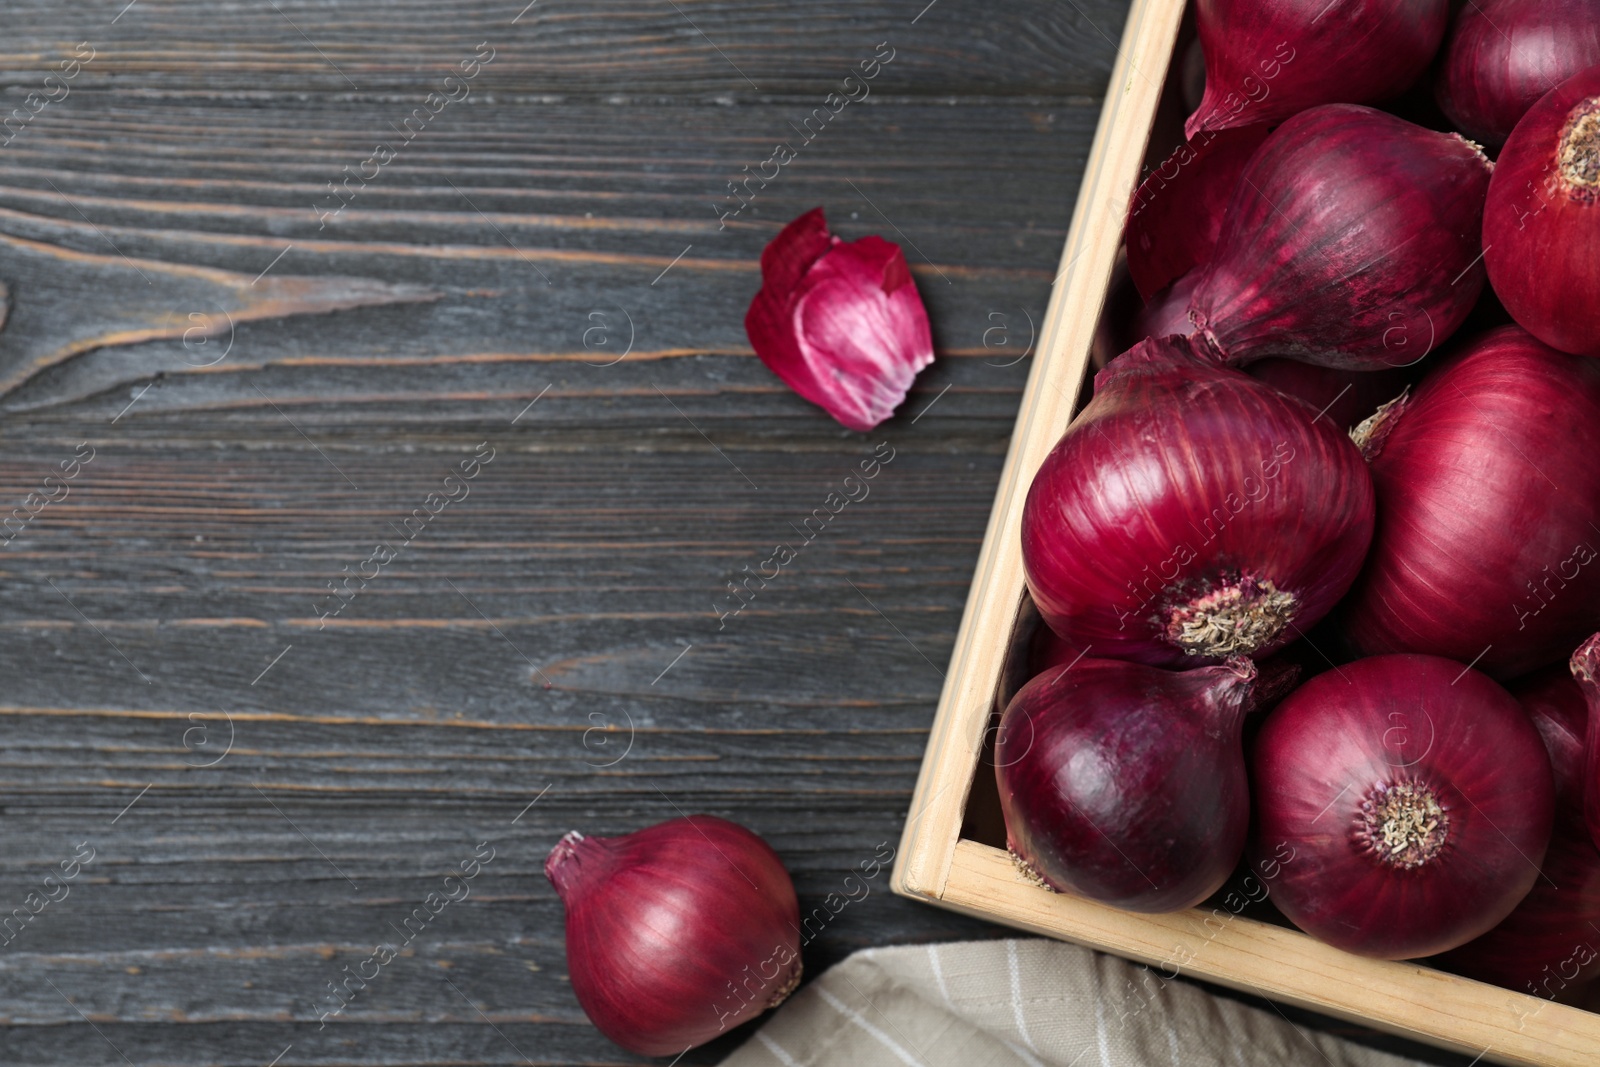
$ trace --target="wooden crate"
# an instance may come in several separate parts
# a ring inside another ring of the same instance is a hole
[[[1069,422],[1091,369],[1091,351],[1119,251],[1122,223],[1147,155],[1183,23],[1185,0],[1134,0],[1064,250],[904,834],[893,878],[896,892],[960,912],[1104,950],[1155,966],[1177,967],[1183,973],[1502,1064],[1590,1067],[1600,1063],[1600,1015],[1410,964],[1354,957],[1287,927],[1203,908],[1167,915],[1142,915],[1035,887],[1019,878],[998,836],[993,767],[983,758],[995,709],[1017,686],[1021,647],[1033,625],[1020,552],[1020,523],[1025,495],[1034,473]]]

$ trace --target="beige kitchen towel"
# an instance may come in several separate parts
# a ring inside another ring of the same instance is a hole
[[[722,1067],[1227,1067],[1420,1067],[1419,1062],[1375,1051],[1293,1023],[1280,1015],[1214,996],[1192,985],[1164,979],[1163,973],[1076,946],[1048,940],[1016,939],[871,949],[853,955],[798,991]]]

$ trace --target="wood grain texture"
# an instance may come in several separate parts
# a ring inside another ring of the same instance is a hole
[[[690,810],[735,817],[773,842],[811,912],[883,843],[897,842],[984,527],[1124,15],[1117,0],[1065,4],[613,2],[466,3],[404,2],[56,5],[8,4],[0,99],[26,113],[0,132],[0,267],[13,319],[0,334],[0,521],[22,510],[0,534],[1,924],[83,843],[95,851],[62,898],[0,937],[0,1064],[60,1065],[585,1064],[636,1062],[590,1028],[567,986],[559,906],[540,869],[560,832],[619,833]],[[939,358],[879,434],[851,435],[789,392],[756,361],[741,328],[763,245],[786,219],[820,203],[846,238],[879,232],[904,244],[933,319]],[[999,935],[1000,929],[890,896],[886,873],[805,945],[812,972],[865,945]],[[326,985],[365,958],[482,841],[497,850],[465,901],[449,907],[325,1029],[317,1022]],[[742,613],[719,622],[727,582],[767,557],[880,440],[896,449],[866,499],[847,507]],[[897,49],[865,100],[847,106],[724,228],[728,182],[760,164],[881,40]],[[412,139],[396,130],[483,41],[496,58]],[[469,491],[408,538],[404,523],[483,442],[494,450]],[[333,219],[330,189],[387,139],[405,142]],[[329,585],[358,570],[380,540],[405,544],[336,616]],[[79,41],[94,53],[43,108],[27,96],[60,82]],[[682,1061],[715,1063],[727,1040]]]

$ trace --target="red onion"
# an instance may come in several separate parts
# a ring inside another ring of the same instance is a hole
[[[1483,335],[1429,373],[1414,396],[1392,407],[1361,429],[1379,502],[1377,528],[1364,571],[1342,610],[1344,629],[1355,647],[1366,653],[1420,652],[1471,662],[1495,677],[1510,678],[1559,659],[1600,626],[1600,532],[1594,524],[1600,489],[1600,362],[1555,352],[1512,325]]]
[[[1600,5],[1594,0],[1473,0],[1455,15],[1435,89],[1440,106],[1457,128],[1476,140],[1497,147],[1504,143],[1521,117],[1552,87],[1600,61]]]
[[[1341,102],[1366,103],[1379,101],[1400,93],[1423,73],[1442,41],[1450,17],[1448,0],[1197,0],[1198,27],[1206,63],[1206,90],[1202,101],[1185,126],[1191,140],[1199,132],[1283,119],[1316,105]]]
[[[1260,144],[1266,139],[1270,127],[1264,124],[1202,134],[1191,143],[1181,145],[1147,176],[1136,191],[1130,205],[1125,234],[1129,272],[1145,300],[1211,257],[1220,233],[1223,219],[1241,173]]]
[[[1096,376],[1094,397],[1044,461],[1029,491],[1022,520],[1023,555],[1029,588],[1044,621],[1075,646],[1092,654],[1160,665],[1200,666],[1238,655],[1265,656],[1317,622],[1345,592],[1362,564],[1373,520],[1372,492],[1362,458],[1343,433],[1304,404],[1242,373],[1209,365],[1181,338],[1143,341]]]
[[[601,1032],[624,1048],[645,1056],[677,1055],[782,1002],[800,981],[799,910],[793,884],[777,855],[759,836],[733,823],[705,814],[669,821],[615,838],[585,837],[574,830],[551,851],[544,870],[566,907],[566,946],[571,982],[580,1005]]]
[[[1397,655],[1361,659],[1307,681],[1270,714],[1257,740],[1251,762],[1257,821],[1256,851],[1264,855],[1293,850],[1274,888],[1273,901],[1296,926],[1331,945],[1361,955],[1395,960],[1443,953],[1488,931],[1508,915],[1531,889],[1552,831],[1554,795],[1549,761],[1538,734],[1516,701],[1488,677],[1454,662],[1433,656]]]
[[[1240,735],[1256,669],[1247,659],[1181,673],[1119,661],[1085,658],[1064,669],[1047,671],[1023,686],[1005,710],[996,738],[996,772],[1009,847],[1025,871],[1051,887],[1137,911],[1164,912],[1191,907],[1217,890],[1229,877],[1244,847],[1249,815],[1249,794]]]
[[[1415,368],[1403,367],[1381,370],[1350,370],[1320,366],[1291,359],[1269,357],[1254,361],[1243,368],[1247,374],[1269,383],[1286,394],[1302,399],[1341,429],[1349,429],[1374,413],[1379,406],[1398,397],[1417,376]],[[1188,305],[1200,274],[1198,269],[1187,273],[1152,299],[1132,320],[1133,335],[1139,339],[1188,334],[1193,327],[1188,320]]]
[[[1600,847],[1600,634],[1596,634],[1584,643],[1574,654],[1571,661],[1572,674],[1583,691],[1588,709],[1586,737],[1586,756],[1580,786],[1583,802],[1584,817],[1593,843]]]
[[[1401,396],[1414,375],[1408,367],[1377,371],[1352,371],[1314,365],[1288,359],[1269,358],[1254,362],[1245,369],[1248,374],[1267,382],[1284,393],[1304,400],[1336,426],[1347,430],[1374,413],[1379,406]]]
[[[1170,285],[1153,296],[1135,316],[1132,325],[1133,336],[1137,340],[1175,336],[1187,336],[1193,332],[1193,326],[1188,317],[1188,306],[1202,272],[1197,268],[1184,274]]]
[[[1600,976],[1600,852],[1582,829],[1557,823],[1539,877],[1524,900],[1506,918],[1487,933],[1430,962],[1455,973],[1547,999],[1569,999],[1578,986]]]
[[[1489,190],[1483,229],[1486,265],[1493,289],[1517,323],[1548,345],[1573,354],[1600,355],[1600,66],[1594,66],[1564,82],[1536,103],[1517,125],[1502,151]]]
[[[1527,897],[1495,929],[1434,961],[1449,970],[1539,997],[1569,999],[1568,990],[1600,975],[1600,853],[1583,822],[1584,740],[1590,719],[1590,701],[1600,706],[1600,693],[1591,680],[1600,661],[1600,640],[1592,639],[1576,652],[1569,665],[1556,665],[1516,684],[1512,690],[1540,733],[1553,768],[1557,807],[1555,830],[1538,879]]]
[[[935,358],[925,309],[899,246],[873,235],[848,243],[828,232],[822,208],[816,208],[789,223],[764,249],[761,257],[762,285],[746,314],[745,329],[757,354],[768,367],[798,394],[818,405],[849,429],[866,432],[888,418],[905,398],[917,373]]]
[[[1523,707],[1539,732],[1550,757],[1556,789],[1558,820],[1564,819],[1582,824],[1585,749],[1589,708],[1584,693],[1575,680],[1569,663],[1553,665],[1523,677],[1508,685],[1508,689]]]
[[[1457,135],[1437,133],[1367,107],[1331,104],[1300,113],[1276,129],[1252,157],[1230,202],[1213,258],[1204,269],[1190,306],[1190,319],[1218,359],[1238,363],[1273,355],[1347,369],[1378,369],[1414,363],[1451,334],[1470,313],[1483,286],[1480,231],[1491,166],[1478,148]]]

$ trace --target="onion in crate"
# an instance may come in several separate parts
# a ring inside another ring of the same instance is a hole
[[[1373,103],[1400,94],[1424,72],[1439,46],[1450,21],[1447,0],[1197,0],[1198,30],[1205,57],[1206,83],[1203,99],[1185,127],[1192,140],[1200,132],[1281,120],[1316,105],[1338,102]]]
[[[1254,852],[1283,862],[1272,899],[1296,927],[1336,947],[1373,958],[1406,959],[1442,953],[1478,937],[1506,918],[1532,888],[1551,835],[1555,803],[1550,763],[1539,734],[1515,699],[1490,678],[1461,664],[1434,656],[1392,655],[1358,660],[1310,679],[1270,713],[1255,743],[1250,765],[1257,822]]]
[[[1435,90],[1441,108],[1461,133],[1494,147],[1503,145],[1522,116],[1551,89],[1568,78],[1600,62],[1600,0],[1474,0],[1457,11],[1445,47]]]
[[[1255,152],[1236,186],[1213,254],[1195,285],[1188,316],[1214,359],[1235,364],[1275,355],[1345,369],[1382,369],[1415,363],[1449,337],[1471,313],[1484,284],[1480,233],[1492,166],[1479,148],[1455,134],[1438,133],[1364,106],[1341,104],[1311,108],[1286,121]]]
[[[1415,394],[1389,408],[1359,429],[1378,499],[1378,523],[1365,569],[1340,614],[1352,645],[1364,653],[1416,652],[1451,657],[1505,679],[1566,658],[1600,621],[1600,361],[1560,353],[1509,325],[1469,343],[1426,375]]]
[[[1365,463],[1346,435],[1308,405],[1240,372],[1209,364],[1182,338],[1146,339],[1096,376],[1094,397],[1042,464],[1029,490],[1022,519],[1022,549],[1028,584],[1043,620],[1071,645],[1090,654],[1169,666],[1203,666],[1241,655],[1259,658],[1288,643],[1322,617],[1350,587],[1365,555],[1373,524],[1373,495]]]
[[[1538,997],[1571,1000],[1579,985],[1600,976],[1600,851],[1586,829],[1583,816],[1584,742],[1589,722],[1600,719],[1600,691],[1592,680],[1600,663],[1600,640],[1590,639],[1573,655],[1572,660],[1514,684],[1511,689],[1540,732],[1552,765],[1556,787],[1557,813],[1555,829],[1538,878],[1527,896],[1508,917],[1489,932],[1433,961],[1445,969]]]
[[[1192,906],[1219,889],[1241,855],[1247,833],[1249,800],[1241,737],[1242,722],[1251,705],[1255,666],[1248,660],[1178,673],[1132,663],[1080,657],[1066,667],[1048,669],[1025,685],[1008,704],[996,735],[995,766],[1010,851],[1027,874],[1054,888],[1140,912],[1167,912]]]
[[[1564,352],[1600,356],[1600,68],[1599,64],[1569,78],[1540,99],[1517,124],[1500,155],[1489,190],[1483,228],[1484,257],[1493,289],[1516,322],[1542,341]]]

